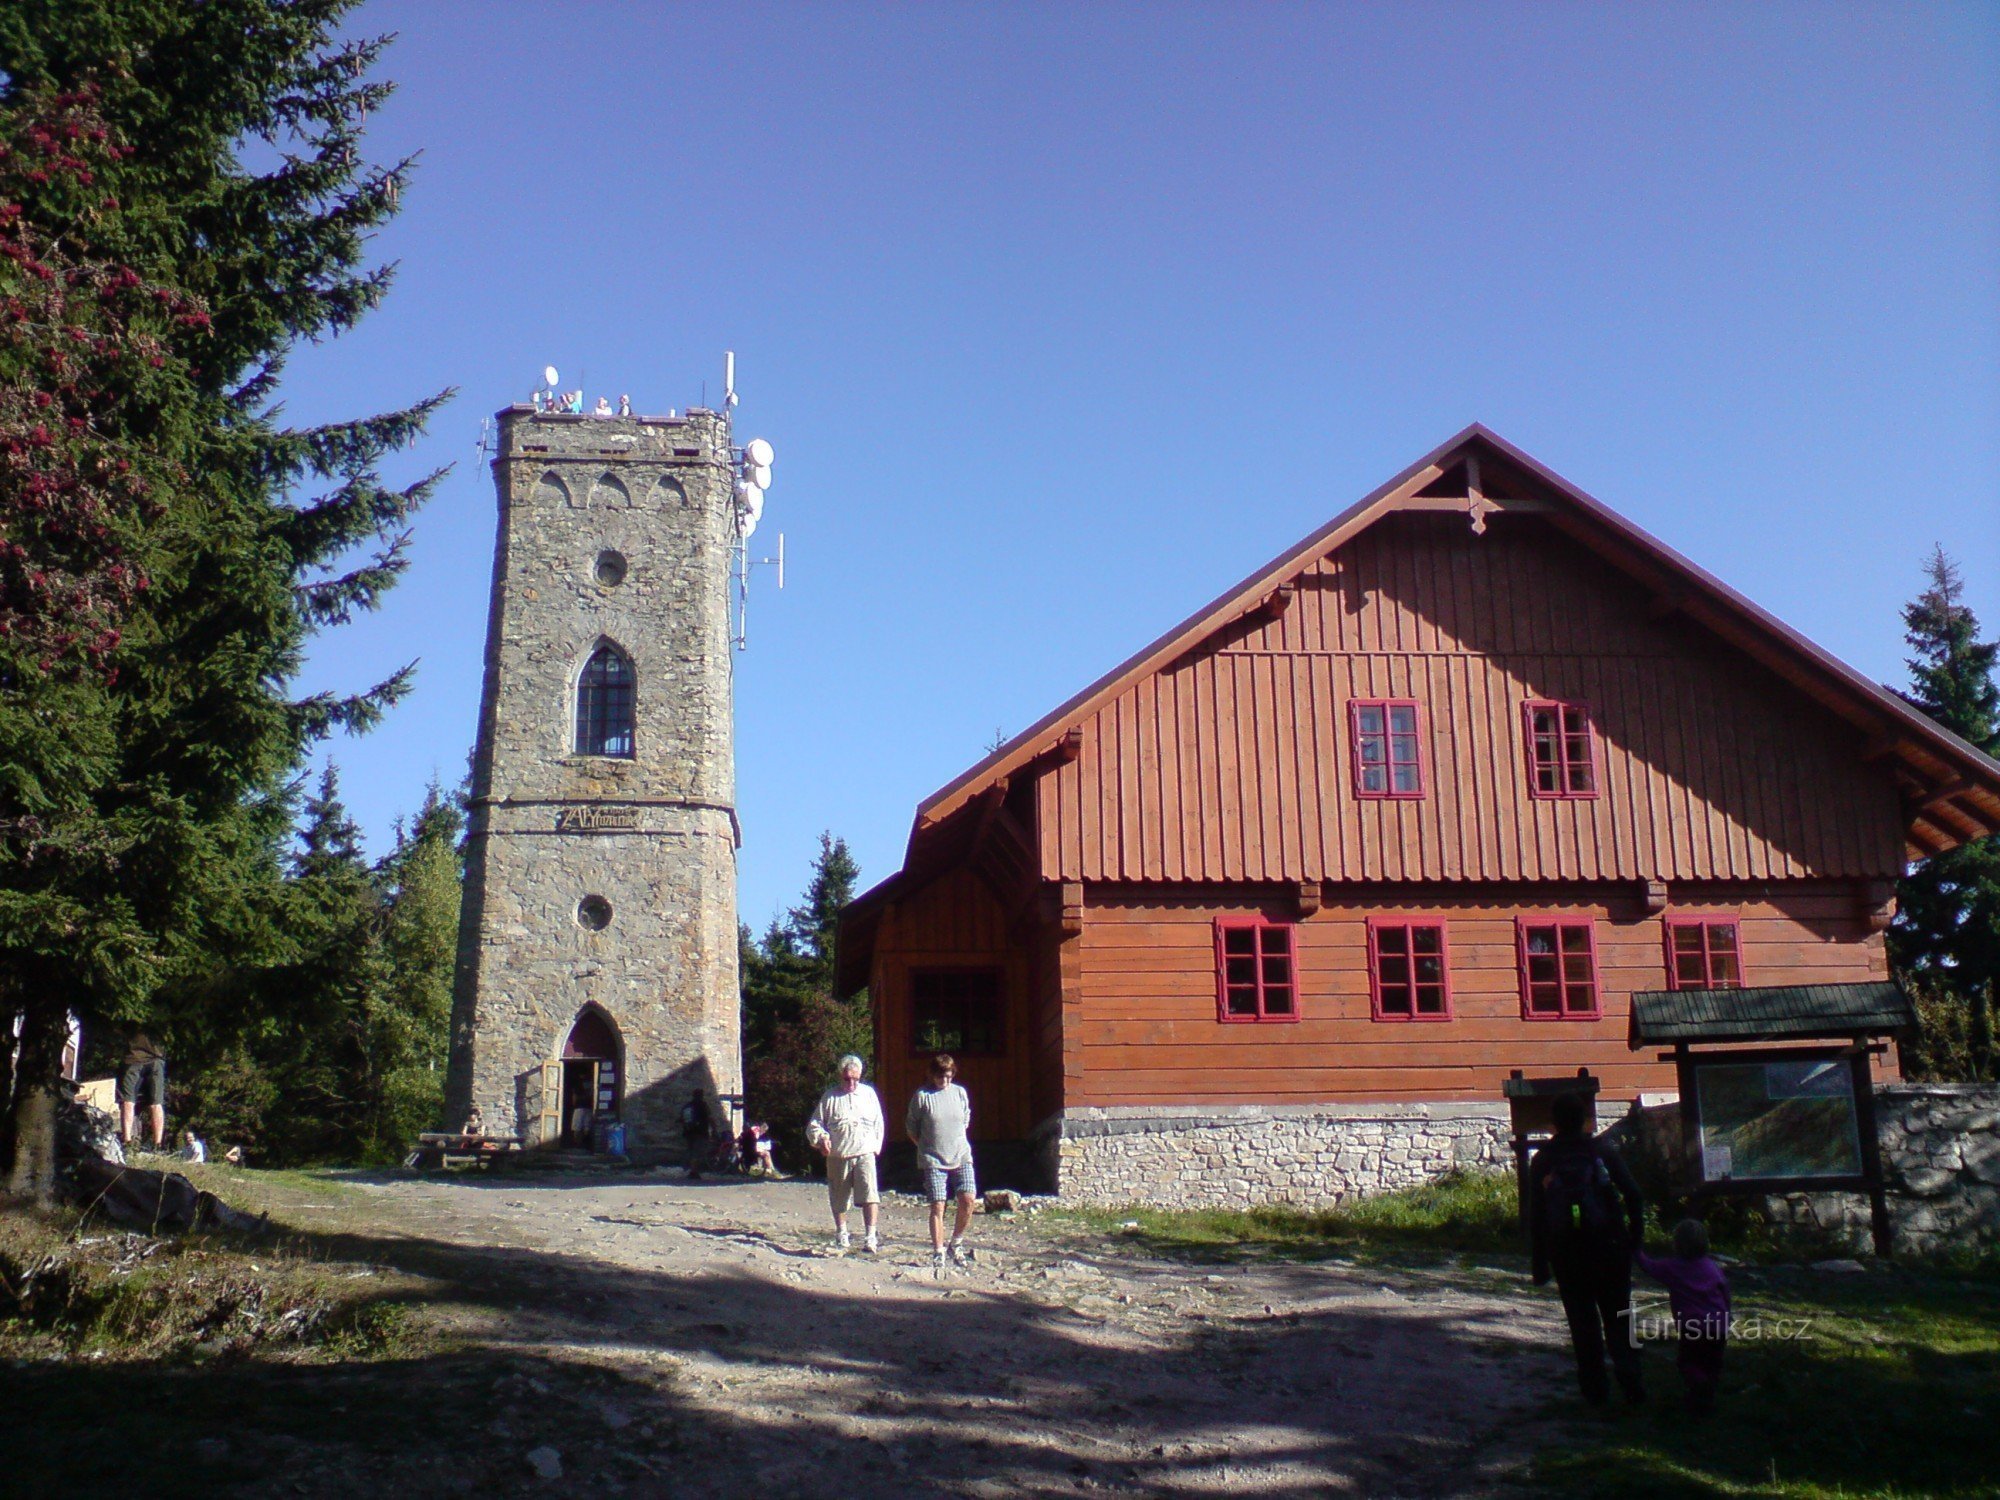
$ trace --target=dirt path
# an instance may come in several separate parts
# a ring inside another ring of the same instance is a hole
[[[1567,1382],[1554,1303],[1464,1275],[1271,1262],[1211,1269],[1139,1254],[1129,1245],[1006,1215],[975,1219],[978,1264],[940,1274],[931,1270],[920,1205],[903,1198],[885,1204],[883,1254],[834,1256],[818,1184],[690,1184],[664,1176],[373,1181],[343,1205],[338,1228],[381,1236],[388,1257],[427,1259],[453,1289],[441,1313],[465,1339],[521,1355],[524,1374],[501,1381],[488,1452],[529,1491],[553,1447],[566,1477],[550,1491],[723,1496],[1078,1495],[1467,1495],[1491,1492],[1549,1430],[1538,1415]],[[570,1391],[549,1392],[549,1369],[589,1370]],[[437,1476],[443,1490],[471,1491],[476,1477],[463,1469]],[[303,1203],[285,1217],[315,1228]]]

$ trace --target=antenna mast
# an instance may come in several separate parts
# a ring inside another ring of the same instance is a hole
[[[785,538],[780,532],[775,556],[752,558],[748,544],[761,518],[775,455],[771,443],[755,437],[740,448],[732,448],[737,539],[735,557],[736,608],[732,642],[738,651],[747,649],[747,612],[751,570],[758,566],[775,566],[777,587],[783,590],[785,574]],[[735,384],[735,354],[731,350],[725,353],[723,410],[726,415],[739,404]]]

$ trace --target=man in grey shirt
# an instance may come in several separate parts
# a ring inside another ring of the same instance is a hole
[[[944,1267],[948,1255],[953,1264],[964,1266],[975,1257],[963,1241],[970,1224],[977,1190],[968,1132],[971,1112],[967,1090],[953,1081],[956,1066],[950,1054],[940,1053],[932,1058],[927,1083],[912,1096],[906,1116],[906,1133],[916,1146],[930,1211],[930,1227],[934,1267]],[[956,1200],[955,1224],[948,1247],[944,1237],[944,1211],[947,1198]]]

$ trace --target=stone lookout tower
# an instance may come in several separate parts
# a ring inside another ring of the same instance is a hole
[[[470,816],[467,875],[457,963],[447,1104],[453,1127],[475,1106],[490,1133],[518,1133],[526,1146],[603,1147],[605,1124],[622,1122],[628,1151],[649,1158],[680,1150],[679,1110],[695,1088],[727,1095],[740,1091],[731,644],[728,605],[736,517],[727,416],[695,408],[679,419],[575,416],[516,406],[498,413],[498,529]]]

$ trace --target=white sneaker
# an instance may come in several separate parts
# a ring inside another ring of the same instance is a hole
[[[976,1257],[973,1250],[959,1241],[953,1240],[947,1247],[949,1256],[953,1264],[961,1267],[974,1263]]]
[[[837,1231],[835,1239],[835,1249],[844,1252],[850,1249],[851,1243],[850,1231],[844,1227]]]
[[[943,1269],[946,1264],[946,1252],[942,1249],[933,1251],[932,1266],[937,1269]]]
[[[865,1235],[863,1243],[864,1250],[871,1255],[879,1253],[880,1246],[878,1236],[875,1232],[870,1232]]]

